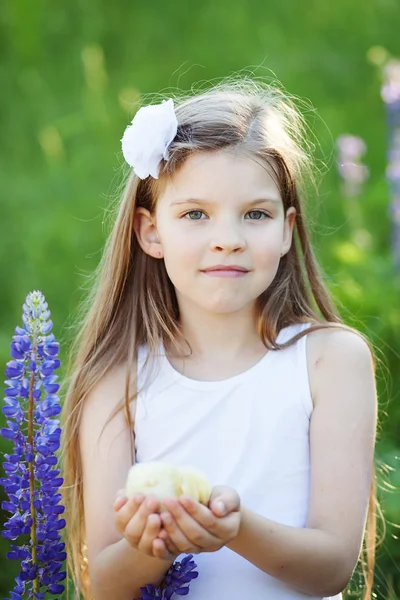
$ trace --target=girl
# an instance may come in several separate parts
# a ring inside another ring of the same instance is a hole
[[[305,176],[310,159],[303,146],[304,122],[291,99],[274,87],[247,79],[224,82],[175,103],[172,99],[140,109],[122,138],[122,149],[131,171],[80,328],[63,415],[63,445],[69,560],[75,586],[87,600],[133,600],[147,583],[159,584],[173,561],[183,553],[194,553],[200,576],[189,587],[192,600],[340,598],[354,572],[367,530],[368,560],[365,598],[370,598],[374,563],[375,509],[374,449],[377,419],[373,350],[361,334],[344,325],[325,286],[309,240],[304,212]],[[153,497],[140,495],[128,501],[122,493],[130,465],[157,460],[198,467],[206,473],[214,488],[208,507],[184,497],[164,501],[168,510],[158,514],[159,502]]]

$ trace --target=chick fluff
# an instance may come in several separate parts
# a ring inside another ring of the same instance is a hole
[[[162,462],[155,461],[144,463],[137,463],[131,467],[128,473],[125,489],[125,495],[129,500],[135,493],[142,493],[146,495],[152,495],[156,497],[161,501],[167,497],[178,497],[183,494],[188,495],[204,505],[208,505],[212,490],[212,486],[205,474],[197,468],[190,466],[176,466]],[[161,502],[160,507],[160,511],[165,510],[165,507]]]

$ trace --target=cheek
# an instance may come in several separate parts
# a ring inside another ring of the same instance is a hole
[[[257,259],[257,261],[262,268],[263,264],[266,267],[270,266],[280,259],[280,255],[282,250],[282,236],[280,230],[273,231],[272,229],[267,232],[264,232],[263,235],[257,237],[252,240],[253,254]]]
[[[202,246],[201,236],[196,235],[191,229],[190,227],[185,228],[176,223],[172,222],[169,227],[164,228],[160,233],[164,255],[167,262],[185,264],[189,262],[193,257],[197,256]]]
[[[189,237],[178,230],[170,230],[162,239],[164,262],[167,273],[172,282],[178,290],[192,276],[195,275],[197,270],[200,269],[203,263],[200,248],[195,237]]]

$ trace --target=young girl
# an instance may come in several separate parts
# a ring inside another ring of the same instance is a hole
[[[300,598],[341,598],[357,564],[367,530],[368,560],[365,598],[370,598],[374,565],[375,513],[374,449],[377,420],[377,405],[372,348],[362,335],[343,324],[325,286],[308,237],[303,203],[307,201],[304,181],[310,158],[303,146],[304,121],[291,99],[275,87],[248,79],[224,82],[190,97],[166,101],[140,109],[122,138],[123,155],[132,168],[81,324],[63,414],[63,446],[69,561],[74,583],[86,600],[134,600],[146,584],[159,585],[174,560],[193,552],[200,576],[191,583],[189,597],[195,600],[294,600]],[[208,507],[186,497],[166,499],[162,513],[156,497],[139,495],[127,501],[122,492],[132,462],[158,461],[201,468],[214,486]]]

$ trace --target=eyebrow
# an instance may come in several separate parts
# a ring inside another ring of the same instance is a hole
[[[170,206],[180,205],[183,204],[187,204],[208,205],[213,204],[213,202],[201,199],[193,199],[189,198],[189,199],[180,200],[170,203]],[[262,203],[269,203],[280,204],[282,199],[272,198],[262,198],[260,199],[255,199],[248,202],[246,206]]]

